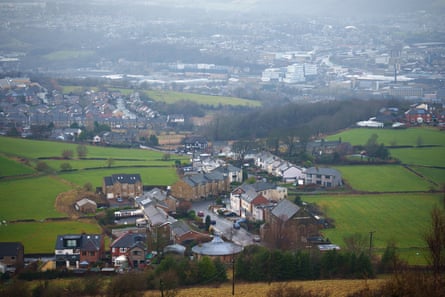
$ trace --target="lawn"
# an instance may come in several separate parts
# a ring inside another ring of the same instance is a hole
[[[98,160],[94,159],[82,160],[75,159],[67,160],[44,160],[50,167],[59,172],[61,164],[66,163],[70,164],[72,169],[100,168],[108,169],[108,159]],[[114,159],[114,157],[112,162],[111,167],[132,167],[149,166],[166,167],[170,167],[174,166],[173,161],[151,160],[130,160]]]
[[[25,165],[10,159],[5,158],[1,156],[0,157],[0,177],[13,176],[25,175],[32,174],[35,172],[31,167]]]
[[[386,146],[418,146],[419,144],[424,145],[434,145],[445,146],[445,133],[436,128],[424,127],[419,128],[413,128],[397,130],[398,129],[356,128],[346,130],[340,133],[328,136],[326,140],[338,140],[340,137],[343,142],[348,142],[354,145],[364,145],[373,133],[378,135],[377,143],[382,143]]]
[[[150,185],[167,186],[172,184],[177,181],[178,177],[176,173],[176,169],[172,167],[143,167],[141,168],[115,168],[105,169],[85,170],[63,173],[59,175],[61,178],[78,185],[82,186],[88,182],[92,183],[93,187],[97,187],[102,186],[103,177],[114,174],[127,173],[129,174],[140,173],[142,181],[144,185]]]
[[[19,241],[23,243],[25,247],[25,254],[42,253],[54,253],[55,244],[57,235],[64,234],[79,234],[84,232],[86,233],[101,234],[102,232],[100,226],[96,224],[77,221],[60,221],[58,222],[43,222],[17,223],[4,225],[0,225],[0,241]]]
[[[436,186],[435,185],[420,177],[402,166],[396,165],[378,165],[372,166],[361,165],[363,166],[340,166],[334,167],[342,173],[342,177],[354,190],[370,192],[394,192],[417,191],[427,191]]]
[[[35,219],[40,219],[65,216],[55,210],[55,199],[59,193],[69,190],[71,187],[51,177],[38,177],[36,178],[28,178],[16,180],[8,180],[0,182],[0,201],[1,205],[0,212],[0,220]]]
[[[302,197],[303,201],[311,203],[316,203],[326,214],[330,218],[335,219],[335,228],[322,230],[324,236],[330,239],[334,243],[344,247],[343,237],[358,233],[368,236],[370,231],[375,231],[373,238],[373,247],[384,249],[390,240],[394,240],[397,246],[404,249],[425,247],[426,243],[423,241],[422,236],[429,226],[430,218],[430,211],[434,205],[440,205],[443,195],[439,194],[382,194],[380,195],[314,196],[306,196]]]
[[[402,163],[407,164],[413,165],[434,166],[438,166],[445,167],[445,145],[440,147],[434,147],[414,148],[410,148],[390,149],[391,156],[401,160]]]

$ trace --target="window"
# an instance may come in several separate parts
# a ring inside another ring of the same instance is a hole
[[[76,240],[72,239],[68,239],[66,242],[66,246],[69,247],[76,247],[77,243]]]
[[[123,253],[127,252],[126,251],[126,248],[120,248],[120,252]]]
[[[136,250],[131,253],[135,256],[136,256],[140,254],[140,253],[141,252]]]
[[[87,254],[87,252],[86,251],[82,251],[82,256],[86,256]]]
[[[89,256],[95,256],[95,252],[94,251],[90,251],[89,254]]]

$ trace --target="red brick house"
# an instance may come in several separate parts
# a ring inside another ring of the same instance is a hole
[[[308,238],[316,236],[319,236],[319,225],[316,219],[303,208],[286,199],[279,202],[275,207],[266,211],[265,216],[265,224],[261,226],[260,232],[262,240],[271,246],[280,249],[291,250],[308,248],[309,246]]]
[[[66,265],[67,269],[72,267],[79,268],[80,264],[87,265],[101,261],[105,253],[103,236],[99,234],[68,234],[64,235],[58,235],[57,238],[55,248],[56,265]]]

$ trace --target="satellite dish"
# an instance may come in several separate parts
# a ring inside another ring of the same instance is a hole
[[[418,124],[422,124],[423,122],[423,118],[422,117],[418,117],[417,120],[417,122]]]

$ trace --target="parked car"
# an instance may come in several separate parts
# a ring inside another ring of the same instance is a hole
[[[204,212],[202,211],[198,211],[198,215],[197,213],[198,217],[204,217]]]

